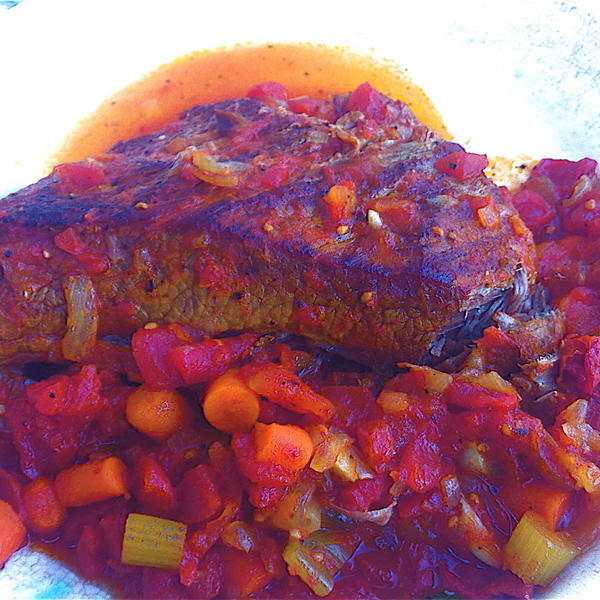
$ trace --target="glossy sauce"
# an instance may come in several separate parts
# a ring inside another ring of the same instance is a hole
[[[416,86],[399,66],[389,61],[378,61],[372,58],[355,54],[346,49],[308,44],[266,44],[255,46],[241,46],[191,53],[160,67],[107,99],[69,135],[64,146],[54,158],[53,163],[75,161],[104,152],[118,141],[153,131],[178,118],[181,111],[195,105],[244,96],[250,86],[265,81],[278,81],[288,89],[291,97],[305,95],[325,99],[332,93],[346,93],[365,81],[388,96],[407,102],[419,120],[445,137],[449,137],[440,115],[424,92]]]

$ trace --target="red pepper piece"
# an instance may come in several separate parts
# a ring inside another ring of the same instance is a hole
[[[239,360],[247,355],[259,336],[255,334],[243,334],[235,337],[219,339],[212,339],[193,344],[174,347],[169,350],[169,359],[175,367],[185,382],[189,385],[213,380],[226,372],[234,362]]]
[[[360,111],[365,117],[374,119],[381,122],[386,116],[386,100],[385,96],[375,89],[367,82],[365,82],[357,87],[350,96],[347,105],[347,111]]]
[[[476,154],[464,152],[453,152],[439,159],[435,163],[435,168],[440,172],[453,177],[460,181],[465,181],[480,176],[488,163],[487,155]]]
[[[258,84],[254,86],[247,92],[246,96],[250,98],[262,101],[267,101],[275,99],[280,100],[287,100],[288,96],[288,91],[284,86],[276,82],[263,82],[265,83]]]

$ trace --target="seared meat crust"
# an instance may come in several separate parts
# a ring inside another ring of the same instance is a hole
[[[85,358],[65,349],[65,335],[74,335],[72,281],[77,280],[94,317],[93,334],[126,336],[148,322],[182,322],[211,335],[244,329],[301,333],[369,361],[426,360],[435,340],[462,320],[465,311],[476,309],[510,289],[520,269],[531,282],[535,275],[533,242],[526,228],[514,227],[519,220],[506,195],[482,175],[461,182],[436,170],[435,161],[461,147],[443,140],[417,122],[404,104],[388,101],[381,119],[368,119],[354,111],[332,121],[291,112],[286,107],[243,98],[190,109],[163,130],[117,144],[108,153],[70,169],[57,168],[50,176],[0,201],[0,363]],[[330,187],[346,180],[356,185],[356,205],[347,219],[333,220],[323,199]],[[490,198],[498,220],[484,226],[479,219],[472,199]],[[368,211],[372,206],[384,207],[369,218]]]

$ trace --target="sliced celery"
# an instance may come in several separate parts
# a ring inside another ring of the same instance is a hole
[[[527,511],[522,517],[504,548],[506,564],[508,568],[522,579],[525,583],[543,585],[548,585],[566,566],[577,554],[577,549],[567,538],[563,533],[553,531],[548,528],[543,518],[532,511]]]
[[[180,522],[134,513],[130,513],[127,519],[123,540],[121,562],[126,565],[154,567],[168,569],[177,569],[180,563],[187,530],[187,526]]]

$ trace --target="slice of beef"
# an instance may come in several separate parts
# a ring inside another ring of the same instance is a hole
[[[116,144],[108,153],[80,163],[59,166],[46,178],[0,201],[0,363],[84,358],[96,336],[126,335],[149,322],[183,322],[211,335],[237,330],[280,331],[306,335],[368,362],[397,360],[422,361],[442,352],[444,331],[456,331],[466,314],[485,313],[513,288],[517,272],[525,281],[534,279],[534,248],[529,231],[521,223],[506,194],[480,173],[458,179],[435,168],[438,159],[463,150],[420,125],[406,106],[382,97],[374,112],[346,111],[348,98],[337,98],[331,110],[338,113],[329,120],[291,112],[284,101],[230,100],[190,109],[163,130]]]

